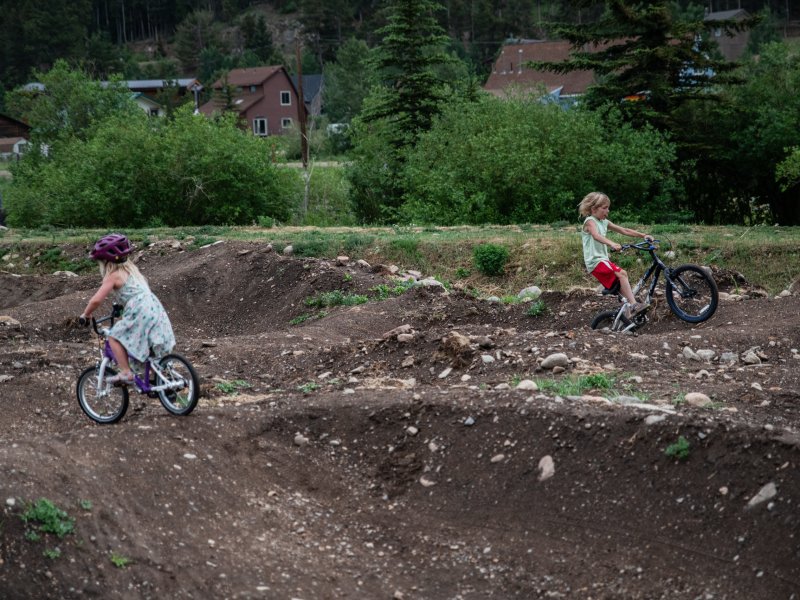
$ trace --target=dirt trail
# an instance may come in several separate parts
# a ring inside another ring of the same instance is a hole
[[[163,244],[146,249],[137,261],[172,317],[181,352],[191,359],[203,379],[201,404],[189,418],[171,417],[154,399],[134,397],[128,415],[116,426],[95,426],[80,410],[73,390],[78,373],[96,359],[92,336],[72,323],[99,282],[97,276],[0,276],[0,315],[14,319],[0,325],[0,503],[0,589],[7,598],[343,598],[386,599],[581,598],[800,598],[800,297],[724,299],[714,319],[695,328],[679,321],[658,304],[645,331],[633,337],[588,330],[591,315],[614,302],[585,291],[543,294],[549,312],[537,317],[526,316],[527,305],[504,306],[422,287],[379,301],[375,286],[395,283],[369,268],[275,255],[256,243],[227,243],[188,253]],[[27,502],[49,498],[75,519],[74,532],[62,538],[43,533],[37,541],[21,518]],[[304,300],[332,289],[370,295],[368,304],[318,310]],[[571,391],[565,383],[592,374],[613,387]],[[682,436],[690,443],[686,460],[676,460],[664,452]],[[564,371],[541,368],[542,359],[558,352],[568,356]],[[707,395],[712,403],[704,408],[679,402],[689,391]],[[537,379],[542,390],[514,389],[523,379]],[[685,349],[714,351],[709,361],[697,360]],[[402,325],[407,335],[385,334]]]

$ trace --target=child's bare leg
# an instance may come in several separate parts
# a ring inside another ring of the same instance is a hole
[[[632,305],[637,302],[633,293],[632,290],[629,279],[625,270],[621,270],[615,273],[620,283],[620,291],[625,299]]]
[[[112,337],[109,337],[109,342],[112,352],[117,363],[120,368],[120,374],[127,374],[131,372],[127,352],[124,347],[119,341]]]

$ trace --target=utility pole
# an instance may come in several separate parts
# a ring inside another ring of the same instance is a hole
[[[308,143],[306,129],[306,112],[303,93],[302,72],[302,68],[301,47],[299,37],[296,37],[296,59],[298,86],[298,115],[300,128],[301,142],[301,154],[303,167],[305,170],[308,166]]]

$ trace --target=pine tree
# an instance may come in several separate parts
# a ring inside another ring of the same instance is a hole
[[[670,0],[605,0],[606,11],[600,19],[594,22],[576,25],[560,24],[553,29],[556,37],[568,40],[574,49],[569,60],[558,63],[538,62],[529,64],[531,68],[565,73],[577,70],[592,70],[598,81],[586,93],[585,104],[591,109],[606,103],[623,104],[631,120],[650,123],[663,129],[672,126],[670,116],[688,100],[713,98],[717,85],[734,81],[730,75],[736,65],[716,58],[705,34],[716,27],[732,33],[752,26],[756,19],[735,22],[727,21],[684,21],[673,18]],[[572,0],[577,7],[597,4],[591,0]],[[625,99],[644,100],[624,104]]]
[[[397,143],[401,145],[421,132],[428,129],[443,100],[442,84],[435,75],[434,67],[450,60],[443,51],[448,39],[435,17],[435,13],[442,7],[432,0],[392,0],[389,4],[389,15],[388,24],[376,32],[383,37],[375,52],[374,64],[380,83],[381,92],[362,117],[366,122],[385,118],[394,124],[398,134]]]

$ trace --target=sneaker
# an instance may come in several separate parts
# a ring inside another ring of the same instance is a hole
[[[628,307],[628,317],[631,318],[645,311],[649,306],[647,303],[638,302]]]

